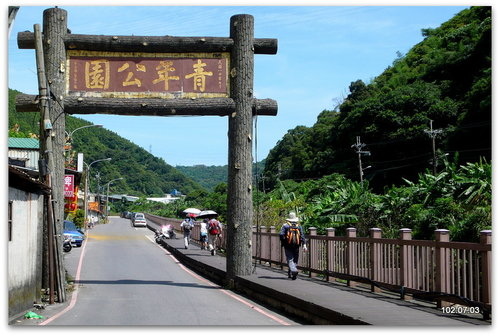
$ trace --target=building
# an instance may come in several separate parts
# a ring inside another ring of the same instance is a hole
[[[50,194],[50,188],[36,180],[23,170],[13,166],[9,166],[8,211],[8,255],[7,259],[8,279],[9,317],[32,307],[34,302],[39,302],[41,296],[43,273],[43,254],[44,244],[43,240],[44,234],[43,222],[44,204],[45,195]]]
[[[36,171],[38,175],[39,145],[39,140],[34,138],[16,138],[8,137],[8,151],[9,165],[13,165],[24,168],[28,170]]]
[[[42,291],[53,286],[56,291],[52,278],[63,289],[64,271],[53,271],[52,277],[49,273],[49,263],[53,263],[57,270],[63,269],[58,266],[62,264],[60,256],[61,249],[49,242],[49,222],[46,217],[47,209],[47,200],[51,192],[50,188],[45,184],[39,181],[39,140],[31,138],[8,138],[9,173],[8,178],[8,245],[7,270],[9,306],[9,318],[32,308],[34,302],[40,302],[42,297]],[[66,174],[74,175],[75,188],[80,182],[82,173],[66,169]],[[64,294],[58,294],[59,300],[64,301]],[[54,248],[53,253],[49,253],[49,246]],[[50,291],[50,297],[54,298],[54,291]],[[55,230],[58,237],[57,229],[53,226],[50,230]],[[52,240],[55,244],[60,238]],[[50,261],[48,256],[52,256]]]

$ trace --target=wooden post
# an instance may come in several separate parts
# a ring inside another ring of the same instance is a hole
[[[405,288],[411,286],[412,282],[412,271],[413,266],[412,259],[411,246],[402,244],[400,244],[400,248],[399,252],[400,258],[400,275],[401,295],[401,299],[405,300],[409,300],[411,298],[405,294]],[[404,228],[399,230],[400,236],[400,240],[412,240],[412,233],[411,229]]]
[[[435,279],[435,290],[438,292],[449,293],[451,288],[450,287],[450,276],[451,278],[450,269],[450,249],[444,247],[436,246],[435,253],[436,274]],[[435,238],[436,242],[449,242],[449,230],[443,229],[436,229],[435,232]],[[451,305],[450,303],[441,299],[437,299],[437,307],[440,308],[445,307]]]
[[[356,271],[358,266],[357,263],[357,248],[356,250],[357,245],[355,239],[357,235],[357,229],[352,227],[346,229],[348,238],[347,243],[347,271],[349,275],[354,275],[358,273]],[[357,282],[352,280],[348,280],[347,283],[349,287],[357,287]]]
[[[492,272],[491,265],[491,251],[481,251],[481,271],[482,275],[481,280],[481,302],[487,304],[491,304],[491,276]],[[492,230],[484,230],[480,232],[480,243],[483,245],[492,245]]]
[[[55,143],[63,144],[65,139],[65,120],[63,100],[65,92],[65,75],[66,53],[64,42],[64,38],[67,33],[67,11],[57,8],[50,8],[43,12],[43,43],[45,70],[48,86],[50,92],[49,109],[49,116],[52,128],[49,133]],[[62,253],[61,249],[62,243],[61,237],[63,232],[64,208],[64,197],[63,193],[64,173],[64,152],[61,146],[52,148],[53,170],[51,173],[52,197],[54,204],[55,229],[56,253],[55,259],[61,261],[56,264],[56,269],[59,288],[58,295],[61,302],[65,301],[65,273],[62,261]]]
[[[259,231],[259,236],[260,240],[258,245],[259,252],[258,256],[261,260],[259,260],[259,264],[263,264],[262,263],[262,258],[266,258],[266,252],[268,249],[268,244],[269,240],[267,236],[262,234],[267,232],[267,227],[263,225],[261,225]],[[266,237],[266,239],[262,238]]]
[[[320,254],[319,247],[320,245],[315,242],[313,245],[313,241],[315,241],[314,237],[317,236],[317,228],[315,227],[309,227],[308,232],[309,230],[308,248],[309,254],[308,252],[308,257],[307,261],[308,263],[307,267],[311,270],[309,273],[309,278],[314,277],[318,274],[312,271],[313,266],[318,266],[320,265],[321,261],[319,261],[319,252]],[[314,261],[314,265],[313,264]]]
[[[381,244],[376,242],[371,242],[370,258],[371,280],[376,281],[380,281],[381,277],[382,259]],[[379,228],[370,228],[370,239],[382,239],[382,230]],[[374,286],[372,283],[371,288],[371,292],[381,292],[381,288]]]
[[[234,42],[231,54],[230,89],[230,94],[235,103],[235,111],[229,117],[229,123],[228,140],[229,144],[228,163],[228,198],[227,202],[228,208],[227,221],[228,219],[227,262],[226,266],[228,285],[232,287],[234,276],[250,275],[252,269],[251,246],[251,228],[253,220],[252,185],[252,112],[254,67],[253,32],[254,21],[252,15],[237,15],[230,18],[230,36]]]
[[[335,250],[335,241],[328,239],[327,240],[327,270],[330,271],[335,271],[336,267],[337,260]],[[327,228],[327,237],[335,237],[335,228]],[[332,282],[336,281],[336,278],[332,277],[330,277],[328,273],[327,276],[327,281],[332,281]]]
[[[272,266],[274,260],[277,260],[277,256],[278,257],[275,252],[277,250],[276,247],[276,243],[277,241],[273,234],[276,234],[276,227],[274,226],[270,226],[269,229],[270,235],[269,242],[270,240],[269,252],[270,266]],[[278,243],[279,245],[279,241],[278,239]]]

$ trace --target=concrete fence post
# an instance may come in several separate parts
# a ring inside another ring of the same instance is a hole
[[[327,255],[326,266],[327,268],[326,281],[333,281],[337,280],[333,277],[330,277],[329,272],[331,271],[335,271],[335,266],[334,266],[336,262],[334,241],[329,239],[326,240],[327,248]],[[335,228],[328,228],[326,229],[327,233],[326,232],[327,237],[335,237]]]
[[[327,236],[330,237],[335,237],[335,228],[328,228],[326,229],[327,233]]]
[[[401,241],[400,246],[399,255],[400,253],[400,283],[402,291],[401,292],[401,299],[406,300],[410,299],[405,293],[405,287],[412,287],[413,269],[413,250],[411,245],[405,245],[403,241],[412,239],[412,233],[411,229],[404,228],[399,230],[400,238]]]
[[[481,251],[481,274],[482,272],[481,285],[482,289],[481,294],[481,301],[486,304],[491,304],[491,251]],[[492,230],[484,230],[480,232],[480,244],[485,245],[492,245]]]
[[[270,266],[272,263],[272,261],[276,260],[278,257],[276,253],[276,251],[278,251],[280,250],[276,247],[278,243],[278,247],[279,245],[279,239],[276,238],[273,234],[277,233],[276,232],[276,228],[275,226],[271,226],[269,227],[269,231],[271,234],[269,239],[270,243],[269,250]]]
[[[347,228],[346,231],[348,240],[347,241],[347,256],[346,260],[347,264],[347,273],[350,275],[356,275],[357,265],[357,254],[356,243],[355,239],[357,234],[356,228]],[[348,279],[348,287],[355,287],[357,284],[357,282]]]
[[[266,236],[262,234],[267,232],[267,227],[263,225],[260,226],[259,239],[260,244],[259,249],[259,258],[266,257],[266,251],[270,250],[269,249],[269,240],[267,236]],[[262,264],[262,260],[259,260],[259,264]],[[263,238],[266,237],[266,239]]]
[[[436,243],[435,256],[436,271],[435,282],[435,290],[438,292],[449,293],[451,288],[451,279],[450,256],[450,248],[440,246],[439,243],[445,242],[449,242],[449,230],[443,229],[436,229],[435,232],[435,239]],[[437,307],[439,308],[448,306],[452,303],[439,299],[437,301]]]
[[[370,258],[370,272],[371,280],[380,282],[381,278],[382,256],[380,243],[374,241],[371,243]],[[382,239],[382,230],[379,228],[370,228],[370,239]],[[371,292],[379,292],[382,290],[373,284],[372,283],[371,288]]]
[[[317,234],[317,228],[315,227],[309,227],[308,232],[309,230],[308,252],[306,255],[308,258],[307,257],[308,263],[308,267],[311,269],[315,267],[315,266],[319,266],[320,262],[321,262],[319,256],[321,252],[318,245],[316,240],[313,238],[318,235]],[[309,273],[309,277],[314,277],[318,274],[317,273],[310,271]],[[304,260],[304,254],[302,254],[303,256],[300,260]]]

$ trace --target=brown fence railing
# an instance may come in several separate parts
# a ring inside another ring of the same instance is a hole
[[[308,242],[308,251],[300,253],[298,268],[312,277],[321,277],[326,281],[343,281],[352,287],[369,285],[372,291],[388,290],[398,292],[404,300],[411,297],[436,302],[438,307],[445,307],[453,303],[465,306],[478,308],[486,319],[491,313],[491,254],[492,234],[491,230],[481,231],[480,243],[449,242],[449,230],[435,230],[435,241],[419,240],[412,240],[410,229],[401,229],[399,239],[382,238],[382,231],[376,228],[370,229],[370,237],[356,237],[356,228],[349,228],[345,237],[335,236],[334,228],[329,228],[326,235],[317,235],[315,228],[309,228],[309,233],[306,237]],[[253,227],[252,251],[254,260],[271,266],[286,267],[286,261],[276,228]],[[180,231],[180,220],[147,215],[147,218],[157,224],[171,223]],[[199,226],[195,226],[191,235],[193,240],[199,240]],[[223,230],[219,247],[225,249],[225,230]]]

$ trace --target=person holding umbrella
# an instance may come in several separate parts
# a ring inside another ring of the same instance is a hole
[[[196,208],[188,208],[184,210],[183,211],[185,217],[184,221],[180,225],[183,232],[185,249],[188,249],[189,243],[190,242],[191,230],[194,226],[195,222],[194,223],[194,218],[202,211]]]
[[[209,248],[212,256],[213,254],[214,256],[217,248],[217,238],[219,237],[222,232],[222,224],[215,218],[211,218],[208,222],[209,244]]]
[[[215,255],[217,247],[217,239],[222,232],[222,224],[216,219],[218,215],[215,211],[211,210],[207,210],[200,212],[199,217],[208,219],[207,223],[208,239],[208,244],[211,255]]]
[[[191,231],[191,230],[194,226],[194,222],[193,217],[196,215],[192,214],[187,214],[185,219],[184,220],[180,225],[183,230],[184,240],[185,249],[188,249],[190,239]]]

